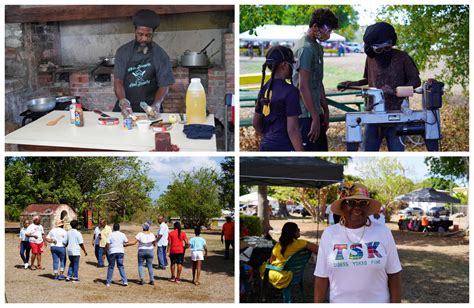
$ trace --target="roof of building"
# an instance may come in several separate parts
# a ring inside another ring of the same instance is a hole
[[[26,207],[22,214],[24,215],[33,214],[33,213],[38,214],[49,214],[55,211],[59,208],[63,206],[67,206],[68,208],[68,205],[64,204],[30,204],[30,205]]]

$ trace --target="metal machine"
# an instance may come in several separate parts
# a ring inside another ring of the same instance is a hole
[[[361,96],[365,98],[371,97],[373,101],[373,110],[366,112],[352,112],[346,113],[346,139],[347,151],[357,151],[363,140],[363,126],[366,124],[397,125],[397,136],[412,135],[418,135],[423,137],[428,151],[439,151],[439,140],[441,139],[440,116],[439,110],[442,105],[442,99],[444,84],[433,79],[430,79],[419,88],[415,89],[411,88],[411,91],[398,91],[402,88],[407,89],[407,87],[398,87],[396,90],[397,94],[401,92],[407,92],[410,94],[396,95],[404,98],[402,105],[402,111],[387,111],[385,108],[385,101],[383,91],[376,88],[366,88],[341,85],[338,85],[338,90],[351,89],[357,89],[361,90]],[[409,109],[409,104],[408,97],[413,95],[414,92],[422,95],[422,110],[413,110]]]

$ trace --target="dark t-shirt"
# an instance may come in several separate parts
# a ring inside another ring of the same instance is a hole
[[[382,68],[375,58],[366,57],[364,76],[368,81],[369,87],[373,87],[380,88],[385,85],[390,86],[394,91],[397,86],[408,86],[419,87],[421,83],[419,76],[419,72],[413,60],[406,52],[395,49],[392,49],[393,54],[390,64],[387,68]],[[393,95],[385,95],[385,110],[400,110],[401,106],[402,98],[398,98]],[[368,111],[372,108],[369,106]]]
[[[153,104],[155,93],[161,87],[172,85],[175,81],[173,75],[171,63],[169,57],[163,49],[155,43],[152,43],[152,47],[149,52],[145,55],[140,51],[135,48],[135,42],[134,40],[118,48],[115,57],[114,78],[124,81],[124,85],[127,99],[132,103],[132,108],[135,112],[143,110],[139,106],[140,101],[146,101],[149,105]]]
[[[279,79],[274,79],[272,89],[272,93],[270,101],[270,113],[268,116],[264,116],[263,135],[261,142],[261,150],[274,151],[294,151],[287,129],[287,117],[292,116],[298,116],[301,114],[301,110],[299,102],[299,92],[297,88],[283,80]],[[262,114],[263,107],[260,103],[256,108],[255,112]],[[262,96],[268,88],[270,82],[267,82],[262,89]]]

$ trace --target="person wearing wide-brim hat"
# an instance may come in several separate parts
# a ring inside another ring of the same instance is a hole
[[[401,267],[395,243],[391,232],[386,226],[371,223],[369,216],[378,212],[381,206],[380,202],[370,197],[368,189],[362,184],[344,183],[340,188],[340,198],[331,204],[331,208],[334,213],[341,216],[340,223],[326,228],[321,238],[315,271],[314,302],[325,302],[328,288],[329,288],[329,302],[351,303],[368,302],[380,303],[401,302]]]
[[[125,115],[130,115],[134,112],[143,112],[140,102],[144,102],[148,105],[147,110],[147,114],[154,115],[158,112],[162,112],[162,103],[168,92],[169,87],[175,83],[173,75],[171,61],[166,51],[153,41],[153,35],[155,30],[160,24],[160,18],[158,14],[152,10],[142,9],[135,13],[131,19],[135,28],[135,39],[119,47],[115,54],[114,71],[114,91],[117,98],[117,101],[113,111],[121,111]]]
[[[51,248],[50,248],[53,260],[53,271],[55,280],[65,280],[64,272],[66,263],[66,249],[62,241],[67,237],[67,233],[64,229],[64,222],[58,218],[55,223],[55,228],[51,229],[46,237],[47,242],[51,243]]]

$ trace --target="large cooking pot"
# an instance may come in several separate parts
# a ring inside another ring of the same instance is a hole
[[[56,105],[56,98],[54,97],[45,97],[43,98],[36,98],[31,100],[27,102],[27,106],[30,111],[33,112],[46,112],[50,111],[54,109]]]
[[[181,57],[181,66],[186,67],[199,67],[208,66],[209,64],[209,58],[206,52],[206,50],[211,44],[216,39],[212,39],[202,50],[198,52],[194,52],[187,49]]]

